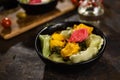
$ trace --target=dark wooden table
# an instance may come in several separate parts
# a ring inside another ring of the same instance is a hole
[[[58,72],[60,71],[56,71],[50,68],[43,63],[36,53],[34,46],[34,43],[35,37],[37,33],[46,23],[37,27],[18,36],[8,40],[3,40],[5,39],[0,38],[0,80],[120,80],[120,9],[120,0],[104,0],[105,12],[104,16],[99,26],[96,26],[99,28],[104,32],[107,38],[107,46],[103,55],[96,64],[89,68],[78,72],[73,72],[67,73],[64,71]],[[50,23],[64,21],[78,21],[79,19],[79,17],[76,10],[74,10],[47,23]]]

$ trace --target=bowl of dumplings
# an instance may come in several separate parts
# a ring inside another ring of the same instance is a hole
[[[96,27],[92,25],[80,22],[68,21],[70,22],[63,22],[55,23],[48,25],[42,29],[40,30],[36,36],[35,43],[35,48],[38,55],[43,61],[45,64],[56,68],[57,66],[59,69],[68,68],[66,69],[72,68],[77,69],[75,68],[80,68],[90,66],[90,64],[92,64],[98,61],[100,57],[101,57],[105,50],[106,44],[106,38],[104,34],[101,30]]]
[[[21,7],[22,9],[23,7],[23,11],[24,9],[26,13],[30,15],[43,14],[51,11],[55,9],[58,2],[58,0],[18,0],[19,4]]]

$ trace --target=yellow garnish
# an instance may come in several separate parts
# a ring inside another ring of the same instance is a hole
[[[71,42],[67,43],[65,47],[61,50],[61,55],[64,57],[68,57],[72,55],[77,53],[80,49],[79,45],[77,44],[79,43],[69,43]]]
[[[52,39],[59,40],[65,40],[64,36],[58,33],[53,33],[51,37]]]
[[[50,48],[57,47],[55,46],[63,47],[65,45],[65,41],[55,40],[50,40]]]
[[[64,36],[58,33],[53,33],[51,37],[50,44],[50,48],[57,47],[55,46],[64,47],[65,43],[65,39]]]
[[[81,28],[86,28],[88,32],[88,34],[91,34],[93,30],[93,27],[90,27],[84,24],[78,24],[80,25],[75,26],[77,25],[74,25],[74,30],[83,29]]]

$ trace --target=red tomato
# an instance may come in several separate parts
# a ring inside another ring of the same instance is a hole
[[[83,27],[83,29],[79,29],[74,31],[71,35],[68,41],[71,42],[81,42],[85,40],[88,36],[88,32],[86,28],[85,30]]]
[[[79,0],[71,0],[72,3],[76,6],[80,5],[79,4]]]
[[[84,0],[71,0],[72,3],[76,6],[78,6],[84,2]]]
[[[11,26],[11,20],[8,18],[6,17],[2,19],[1,24],[4,28],[7,28]]]

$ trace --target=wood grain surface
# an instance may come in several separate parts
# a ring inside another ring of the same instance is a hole
[[[20,19],[16,16],[19,12],[21,12],[25,13],[25,11],[21,8],[20,7],[10,10],[5,11],[1,13],[0,14],[0,20],[5,17],[7,17],[11,19],[12,20],[12,24],[10,28],[6,29],[4,29],[0,24],[0,33],[1,37],[3,37],[5,39],[9,39],[18,35],[31,29],[37,27],[37,26],[53,19],[70,11],[74,9],[75,8],[73,4],[68,0],[65,0],[61,2],[59,1],[56,7],[56,9],[54,9],[54,10],[44,14],[36,15],[28,15],[24,18]]]

